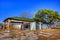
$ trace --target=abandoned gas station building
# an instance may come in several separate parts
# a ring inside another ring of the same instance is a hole
[[[19,17],[11,17],[4,20],[4,25],[3,29],[5,30],[5,28],[8,30],[12,29],[11,28],[23,30],[36,30],[45,29],[49,27],[45,24],[40,23],[42,22],[37,23],[32,19]]]

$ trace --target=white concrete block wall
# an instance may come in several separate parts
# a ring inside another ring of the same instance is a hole
[[[30,25],[30,29],[32,30],[36,30],[36,22],[32,22]]]
[[[42,27],[42,29],[47,29],[49,27],[45,24],[43,24]]]

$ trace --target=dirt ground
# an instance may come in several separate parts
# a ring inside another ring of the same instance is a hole
[[[0,32],[0,40],[60,40],[60,29],[45,29],[43,30],[13,30],[9,32]]]

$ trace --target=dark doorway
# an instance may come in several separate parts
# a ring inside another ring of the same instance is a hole
[[[30,30],[30,24],[24,24],[24,30]]]

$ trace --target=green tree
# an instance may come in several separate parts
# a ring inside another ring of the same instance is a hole
[[[60,20],[60,16],[57,11],[49,10],[45,9],[43,10],[39,10],[35,15],[33,19],[38,22],[40,21],[40,22],[44,23],[53,24]]]

